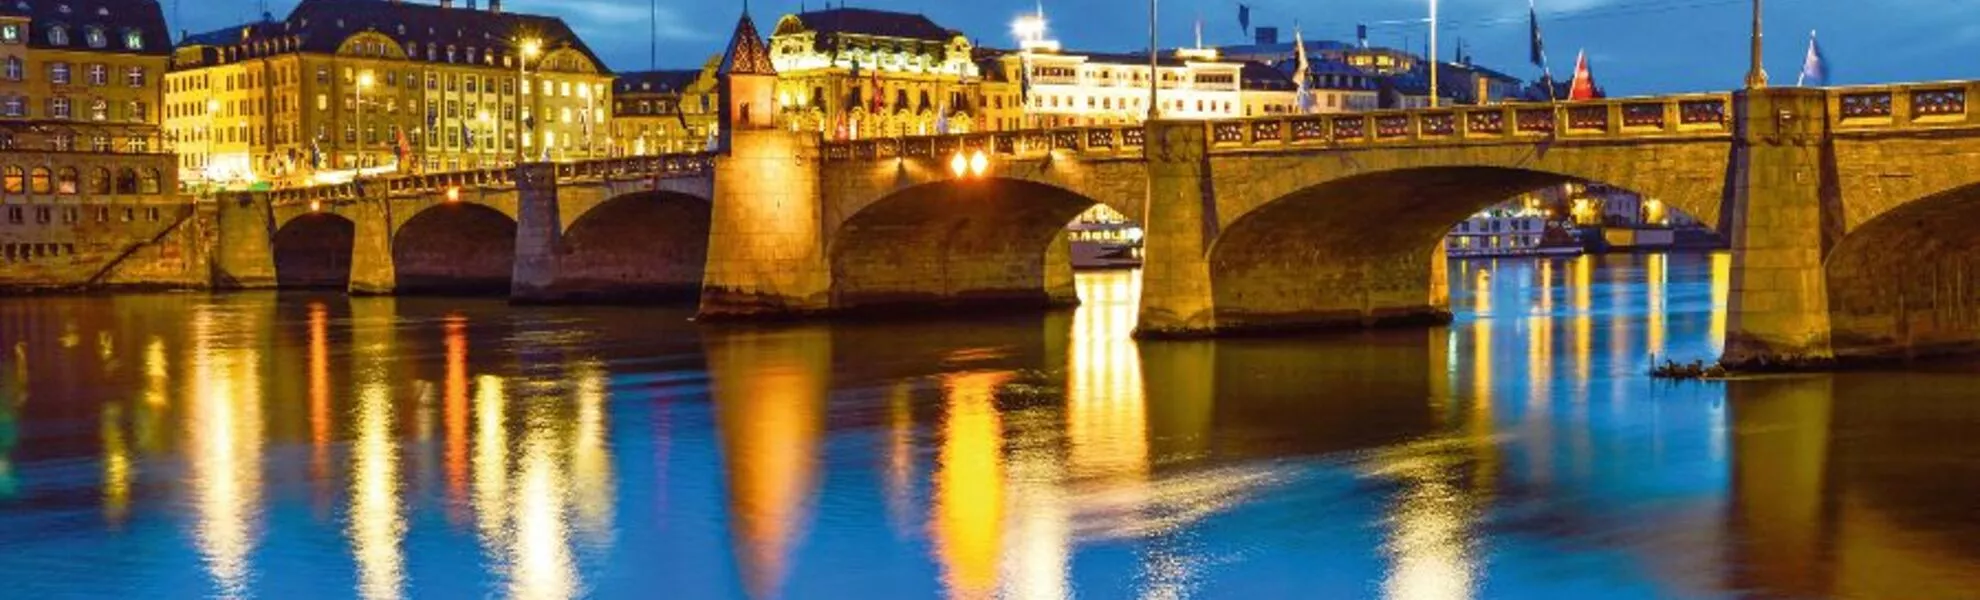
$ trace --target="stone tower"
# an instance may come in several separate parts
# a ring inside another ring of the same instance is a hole
[[[733,131],[775,129],[775,100],[776,70],[770,59],[770,53],[746,10],[737,24],[718,71],[719,86],[722,108],[719,118],[720,150],[726,152],[733,147]]]

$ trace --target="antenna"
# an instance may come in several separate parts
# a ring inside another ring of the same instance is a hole
[[[657,0],[649,0],[649,7],[650,11],[649,18],[650,54],[650,69],[657,70],[657,59],[658,55],[657,44]]]

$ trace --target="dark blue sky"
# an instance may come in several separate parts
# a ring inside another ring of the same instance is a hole
[[[1588,51],[1597,80],[1614,95],[1731,89],[1739,85],[1745,72],[1750,0],[1537,0],[1550,58],[1558,75],[1568,76],[1577,49]],[[1777,84],[1791,84],[1800,67],[1810,29],[1818,29],[1836,84],[1980,78],[1980,70],[1964,62],[1980,52],[1980,0],[1768,0],[1768,69]],[[1352,39],[1355,23],[1370,23],[1373,43],[1421,49],[1426,37],[1427,0],[1252,0],[1254,25],[1278,25],[1287,30],[1299,20],[1310,39]],[[649,5],[644,0],[504,0],[507,9],[563,16],[617,71],[642,70],[650,67]],[[1538,73],[1526,63],[1526,0],[1443,0],[1440,54],[1449,59],[1460,37],[1479,63],[1527,78]],[[1074,49],[1126,50],[1146,48],[1145,0],[1045,0],[1055,36]],[[722,47],[742,0],[658,0],[659,67],[695,67]],[[850,0],[852,6],[925,13],[944,26],[962,30],[985,45],[1010,46],[1009,21],[1034,6],[1035,0]],[[1242,43],[1234,0],[1162,0],[1164,46],[1190,43],[1195,15],[1202,14],[1206,39],[1211,44]],[[165,0],[182,3],[176,28],[207,30],[247,20],[256,8],[246,1]],[[750,7],[767,35],[777,16],[799,10],[799,0],[751,0]],[[266,0],[279,18],[296,0]],[[807,6],[819,8],[821,0],[804,0]]]

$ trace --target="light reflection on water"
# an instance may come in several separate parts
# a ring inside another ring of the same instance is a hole
[[[1136,343],[1131,338],[1138,283],[1133,273],[1081,274],[1079,311],[968,322],[696,328],[682,311],[604,308],[514,309],[497,302],[275,295],[36,298],[0,302],[0,502],[0,572],[24,595],[670,597],[1456,597],[1954,596],[1980,585],[1980,529],[1969,512],[1980,468],[1971,364],[1715,384],[1666,384],[1644,378],[1653,356],[1685,360],[1716,355],[1731,264],[1719,255],[1463,261],[1450,269],[1457,320],[1449,328],[1351,333],[1307,339]]]

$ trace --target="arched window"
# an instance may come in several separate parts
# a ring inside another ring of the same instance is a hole
[[[161,186],[161,181],[160,172],[154,168],[146,168],[142,172],[139,184],[138,191],[143,194],[156,194],[160,192]]]
[[[52,175],[49,169],[45,167],[36,167],[31,172],[29,186],[31,193],[38,194],[47,194],[52,192]]]
[[[74,167],[62,167],[57,173],[56,189],[57,193],[68,195],[78,194],[79,190],[78,172]]]
[[[86,27],[86,41],[88,46],[92,48],[104,48],[107,44],[107,38],[103,29],[95,26]]]
[[[23,169],[17,166],[5,166],[4,175],[0,177],[0,189],[9,194],[21,194],[25,192],[25,173]]]
[[[134,169],[126,167],[119,170],[115,181],[115,193],[120,194],[135,194],[138,188],[138,176]]]
[[[65,46],[68,42],[68,34],[66,28],[60,25],[55,25],[50,27],[47,33],[48,43],[53,46]]]
[[[112,193],[112,187],[110,171],[105,168],[99,167],[92,170],[86,188],[90,194],[99,195],[106,195]]]

